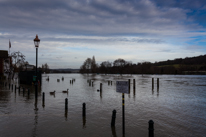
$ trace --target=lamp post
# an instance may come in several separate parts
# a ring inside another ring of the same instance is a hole
[[[35,87],[35,98],[36,100],[38,96],[37,87],[38,83],[37,80],[37,71],[38,57],[38,49],[40,41],[40,39],[38,39],[38,35],[36,35],[36,38],[34,40],[34,44],[36,48],[36,74]]]

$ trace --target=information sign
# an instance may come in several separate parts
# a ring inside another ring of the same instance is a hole
[[[128,86],[128,84],[129,86],[128,81],[116,81],[116,92],[123,93],[129,93]]]

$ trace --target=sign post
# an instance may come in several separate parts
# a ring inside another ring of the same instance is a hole
[[[122,93],[122,132],[124,136],[125,134],[125,106],[124,93],[129,93],[128,87],[129,87],[128,81],[117,81],[116,84],[116,92]]]

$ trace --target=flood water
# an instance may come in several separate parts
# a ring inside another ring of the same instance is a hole
[[[34,86],[20,85],[23,87],[30,88],[30,95],[28,95],[26,90],[24,94],[22,90],[16,92],[7,86],[0,86],[0,136],[3,137],[122,137],[122,94],[116,92],[116,85],[115,81],[122,81],[131,79],[131,83],[130,94],[125,94],[125,137],[148,137],[148,120],[154,120],[154,133],[155,137],[206,137],[206,76],[168,75],[109,75],[55,74],[44,74],[42,77],[42,84],[39,88],[38,97],[38,101],[35,102]],[[117,111],[115,128],[111,128],[112,111],[115,109]],[[86,102],[86,117],[82,118],[82,103]],[[42,93],[45,92],[45,106],[42,106]],[[65,98],[68,98],[68,111],[65,111]],[[94,85],[89,87],[88,79],[94,81]],[[136,88],[135,93],[133,89],[133,79],[136,80],[135,84]],[[100,83],[102,83],[102,93],[97,91],[100,87]],[[159,92],[157,89],[157,78],[159,78]],[[69,89],[69,94],[62,93],[62,91]],[[152,90],[152,78],[154,78],[154,90]],[[50,95],[50,92],[56,90],[55,95]],[[108,85],[108,80],[112,81],[112,85]],[[75,79],[74,83],[70,84],[71,79]],[[45,80],[49,75],[49,81]],[[56,82],[58,78],[61,82]],[[63,75],[64,81],[61,80]]]

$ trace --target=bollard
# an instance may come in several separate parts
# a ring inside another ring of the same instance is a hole
[[[28,87],[28,98],[30,94],[30,89]]]
[[[42,96],[42,106],[45,106],[45,93],[43,91]]]
[[[83,110],[82,108],[83,112],[82,110],[82,116],[85,117],[86,115],[86,103],[83,103]]]
[[[115,125],[116,114],[116,110],[114,109],[112,113],[112,114],[111,127],[114,127]]]
[[[157,78],[157,89],[159,89],[159,78]]]
[[[130,79],[128,79],[128,89],[130,95]]]
[[[135,91],[135,79],[133,79],[133,88]]]
[[[110,85],[110,81],[108,81],[108,85]]]
[[[16,84],[15,86],[15,93],[16,91]]]
[[[154,78],[152,78],[152,90],[154,90]]]
[[[65,110],[69,109],[68,108],[68,99],[66,97],[65,102]]]
[[[100,83],[100,92],[102,92],[102,83]]]
[[[154,125],[153,127],[154,123],[153,120],[149,120],[148,124],[149,122],[149,129],[148,127],[149,133],[149,137],[154,137]]]
[[[23,95],[24,97],[25,88],[23,88]]]

